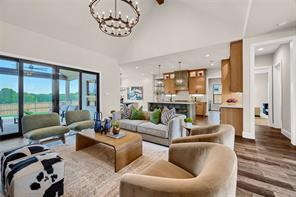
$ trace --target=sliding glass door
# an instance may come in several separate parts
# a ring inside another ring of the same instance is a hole
[[[2,59],[0,59],[0,136],[17,133],[19,132],[19,127],[18,123],[19,115],[19,66],[17,61]]]
[[[77,71],[70,70],[66,69],[59,69],[59,111],[61,118],[61,122],[65,123],[65,115],[67,111],[72,111],[79,110],[80,108],[79,102],[80,96],[79,90],[80,78],[80,73]]]
[[[97,110],[97,76],[96,74],[86,73],[82,73],[82,109],[90,111],[91,116],[94,117],[95,113]]]
[[[96,112],[99,111],[99,84],[98,84],[100,75],[97,73],[53,65],[15,58],[0,56],[0,140],[17,135],[21,135],[21,120],[23,116],[35,114],[45,114],[55,112],[60,114],[62,124],[65,124],[65,116],[68,111],[73,111],[83,109],[89,110],[92,118]]]
[[[27,63],[23,63],[24,76],[24,80],[23,84],[24,94],[23,98],[24,100],[23,104],[24,110],[24,115],[38,114],[42,114],[51,113],[53,110],[53,68],[49,66]]]

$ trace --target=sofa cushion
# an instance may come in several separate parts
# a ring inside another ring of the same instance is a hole
[[[159,124],[161,119],[161,110],[160,109],[156,109],[151,113],[150,118],[150,122],[154,123],[155,124]]]
[[[145,120],[145,114],[142,109],[142,107],[140,107],[140,109],[133,108],[132,111],[132,113],[130,119],[133,120]]]
[[[141,173],[143,175],[154,176],[159,177],[170,178],[179,179],[194,178],[194,176],[185,170],[175,165],[174,164],[164,160],[159,160]]]
[[[48,127],[32,130],[24,134],[24,137],[31,140],[39,140],[50,137],[63,135],[64,134],[68,132],[69,132],[69,128],[64,126],[51,126],[53,127]]]
[[[85,120],[87,121],[82,121],[73,123],[68,126],[71,130],[78,131],[80,131],[84,129],[93,128],[94,126],[94,121],[92,120]]]
[[[139,133],[143,133],[159,137],[164,138],[168,138],[168,126],[161,124],[157,124],[157,125],[150,122],[145,122],[139,125],[138,124],[138,129],[137,129]]]
[[[121,116],[123,119],[130,119],[132,113],[132,109],[134,108],[133,104],[129,104],[131,105],[126,106],[128,105],[123,105],[123,108],[121,112],[122,113]]]
[[[165,107],[162,112],[161,115],[161,123],[165,125],[168,125],[168,122],[176,116],[176,112],[175,108],[169,110],[167,107]]]
[[[137,126],[141,124],[141,123],[145,123],[147,121],[143,120],[135,120],[123,119],[121,120],[120,121],[120,128],[126,129],[132,131],[137,131]]]

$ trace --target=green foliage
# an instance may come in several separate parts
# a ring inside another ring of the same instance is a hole
[[[0,90],[0,104],[15,103],[19,102],[18,101],[18,94],[13,90],[8,88],[4,88]]]
[[[18,93],[12,89],[6,88],[4,88],[0,90],[0,104],[7,104],[18,103]],[[24,101],[27,103],[48,102],[52,102],[52,94],[36,94],[24,92]],[[76,93],[70,93],[70,97],[72,101],[75,101],[79,99],[79,95],[78,92]],[[64,94],[60,94],[60,101],[65,101],[66,99],[66,95]]]
[[[111,123],[114,128],[120,128],[120,121],[116,120],[112,120]]]
[[[185,117],[184,122],[188,123],[192,123],[193,122],[192,118],[186,118]]]

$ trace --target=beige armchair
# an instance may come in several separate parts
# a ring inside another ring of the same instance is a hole
[[[220,124],[222,125],[201,126],[195,127],[191,130],[191,132],[190,136],[175,139],[171,142],[174,144],[178,143],[195,142],[211,142],[223,144],[234,150],[235,130],[233,126],[225,124]]]
[[[225,196],[232,197],[236,196],[237,169],[237,158],[235,152],[221,144],[201,142],[203,143],[192,143],[174,144],[169,147],[169,161],[161,160],[150,167],[140,174],[125,174],[122,178],[120,184],[120,197],[159,197],[163,196],[170,197],[197,197],[195,196],[206,197]]]

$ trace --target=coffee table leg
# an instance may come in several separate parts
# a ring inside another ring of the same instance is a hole
[[[79,151],[80,150],[96,144],[99,143],[89,138],[85,137],[81,135],[80,136],[78,132],[76,135],[76,151]]]
[[[135,160],[141,156],[142,156],[142,140],[140,140],[140,141],[132,143],[120,149],[116,149],[115,147],[115,172],[117,172],[121,169]]]

